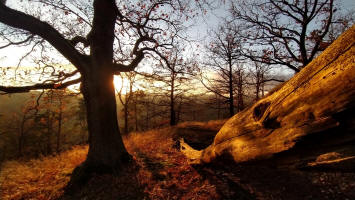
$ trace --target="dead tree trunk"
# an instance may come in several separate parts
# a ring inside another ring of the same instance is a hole
[[[201,151],[197,151],[182,143],[184,153],[195,163],[207,163],[224,158],[229,158],[238,163],[253,160],[258,160],[290,154],[300,152],[295,158],[301,158],[306,155],[308,160],[317,158],[321,154],[328,150],[333,151],[335,147],[355,143],[355,119],[354,115],[355,109],[355,67],[354,63],[355,55],[355,24],[320,55],[274,93],[255,103],[252,107],[237,114],[227,121],[217,134],[212,145]],[[292,163],[296,159],[290,159]]]

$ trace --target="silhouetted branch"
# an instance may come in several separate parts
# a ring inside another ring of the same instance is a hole
[[[76,36],[70,40],[70,43],[74,46],[75,46],[79,43],[81,43],[85,46],[83,47],[86,47],[90,46],[90,44],[88,40],[87,39],[87,38],[80,36]]]
[[[139,51],[136,55],[136,57],[132,60],[130,64],[127,65],[118,63],[113,63],[112,65],[114,72],[126,72],[133,71],[137,66],[143,59],[144,57],[144,53],[141,51]]]
[[[14,10],[8,7],[1,3],[0,4],[0,22],[12,27],[22,29],[30,32],[41,37],[46,40],[55,48],[66,58],[77,67],[80,68],[86,64],[83,62],[86,57],[77,51],[73,45],[66,39],[55,29],[47,23],[37,19],[32,16],[19,11]]]
[[[31,35],[24,40],[18,42],[14,42],[9,40],[8,39],[9,43],[3,46],[0,46],[0,49],[2,49],[12,45],[20,45],[25,43],[31,40],[32,38],[33,40],[33,35]]]
[[[81,78],[77,78],[79,79],[76,79],[62,83],[42,83],[36,84],[29,86],[20,86],[16,87],[6,86],[0,86],[0,91],[4,92],[5,94],[10,93],[21,93],[28,92],[32,90],[47,89],[62,89],[66,88],[71,85],[76,84],[81,82]]]
[[[262,81],[262,83],[273,81],[279,82],[283,83],[281,82],[285,82],[285,80],[283,80],[271,78],[272,79],[267,79]]]

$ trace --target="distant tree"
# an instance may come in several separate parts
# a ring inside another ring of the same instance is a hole
[[[134,114],[134,121],[135,131],[140,131],[142,129],[140,125],[140,119],[142,115],[141,111],[143,110],[140,107],[140,100],[143,95],[144,97],[144,92],[142,90],[138,90],[133,92],[133,98],[132,102],[134,106],[133,110]]]
[[[213,96],[209,97],[208,101],[206,103],[209,107],[217,111],[217,119],[222,119],[224,118],[223,115],[224,114],[226,109],[225,106],[225,98],[223,98],[215,93],[214,92]],[[229,113],[228,116],[230,115]]]
[[[255,62],[253,62],[254,66],[250,73],[252,77],[251,78],[253,83],[252,83],[255,87],[255,101],[257,101],[261,98],[264,97],[265,91],[265,84],[268,80],[267,79],[268,74],[270,70],[270,66],[263,63]]]
[[[245,89],[246,79],[246,75],[245,71],[246,71],[244,63],[240,62],[236,64],[236,70],[234,74],[233,72],[233,77],[234,85],[237,87],[234,87],[234,92],[237,98],[236,107],[238,112],[242,111],[243,110],[245,106],[244,102],[244,98],[245,94],[244,95]]]
[[[238,27],[243,27],[235,32],[235,36],[243,40],[244,47],[243,55],[255,61],[271,65],[281,65],[286,66],[296,72],[300,71],[304,67],[315,58],[316,54],[323,50],[344,30],[354,22],[350,19],[341,14],[336,15],[339,10],[335,5],[334,0],[234,0],[231,4],[232,21],[236,23]]]
[[[39,112],[40,108],[40,104],[39,102],[41,98],[44,93],[44,91],[42,91],[38,97],[34,99],[34,96],[23,106],[21,115],[22,115],[19,120],[18,132],[17,137],[18,135],[18,157],[20,157],[24,156],[24,152],[26,137],[28,137],[28,133],[34,128],[35,120]]]
[[[174,44],[174,47],[166,51],[158,58],[159,62],[154,70],[153,75],[146,75],[153,79],[153,87],[157,88],[157,90],[161,91],[160,105],[166,105],[169,109],[169,117],[170,119],[169,124],[172,126],[177,124],[180,118],[181,111],[181,107],[183,100],[183,98],[192,87],[188,87],[188,83],[191,79],[195,72],[196,68],[194,63],[189,59],[187,55],[184,55],[184,49]],[[164,96],[168,97],[166,103]]]
[[[242,59],[241,54],[241,42],[239,38],[235,37],[233,24],[227,22],[219,27],[218,30],[213,32],[211,37],[211,41],[206,48],[207,50],[206,58],[204,64],[207,68],[212,69],[211,71],[207,72],[211,77],[205,76],[201,78],[202,84],[210,91],[225,99],[224,101],[228,103],[229,107],[229,117],[233,116],[235,113],[235,99],[237,99],[237,104],[238,111],[243,109],[243,72],[244,68],[240,61]],[[237,98],[235,96],[235,90],[237,93]]]
[[[86,116],[86,108],[84,100],[81,98],[80,97],[77,103],[73,109],[76,110],[75,115],[76,121],[75,126],[79,127],[80,137],[80,143],[83,144],[87,144],[88,140],[88,134],[87,136],[88,128]],[[76,108],[78,109],[75,109]]]
[[[71,96],[72,94],[64,89],[65,90],[49,90],[46,92],[47,96],[42,100],[42,104],[44,104],[46,108],[46,112],[44,116],[46,117],[47,127],[47,140],[48,138],[47,145],[47,154],[51,154],[52,153],[51,146],[51,136],[54,132],[55,140],[55,150],[58,154],[61,150],[62,136],[62,131],[63,123],[65,122],[66,118],[64,114],[65,113],[68,102],[67,98]]]
[[[57,125],[56,138],[56,151],[58,154],[61,150],[62,131],[62,128],[64,120],[64,115],[63,117],[64,110],[66,106],[66,103],[64,99],[64,94],[62,94],[66,91],[62,91],[60,94],[59,92],[55,98],[58,100],[58,106],[56,111],[57,113],[57,118],[56,116],[58,127]]]
[[[133,87],[135,83],[136,79],[136,73],[132,72],[127,72],[123,74],[120,74],[121,78],[121,87],[118,89],[116,89],[119,100],[121,103],[123,107],[124,119],[124,132],[126,135],[129,131],[129,125],[128,121],[129,117],[129,107],[131,106],[133,97],[134,96]],[[125,80],[127,80],[128,85],[125,85]]]

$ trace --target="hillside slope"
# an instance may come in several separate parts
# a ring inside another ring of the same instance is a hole
[[[75,167],[84,161],[88,150],[87,146],[78,146],[70,150],[54,156],[44,157],[27,161],[6,161],[0,168],[0,200],[6,200],[35,199],[37,200],[60,199],[64,200],[79,199],[153,199],[195,199],[199,200],[216,199],[223,199],[223,191],[218,191],[215,185],[198,173],[198,171],[188,164],[188,160],[185,157],[175,146],[175,142],[172,137],[179,134],[179,129],[186,129],[189,127],[199,127],[205,130],[214,129],[211,125],[220,127],[223,121],[215,123],[198,123],[184,124],[178,127],[159,129],[141,133],[132,133],[124,138],[125,146],[138,164],[137,168],[121,169],[118,176],[110,174],[96,175],[75,194],[65,193],[65,187],[69,181],[71,173]]]
[[[55,156],[45,157],[36,160],[24,161],[7,161],[2,167],[0,173],[0,196],[2,200],[34,199],[38,200],[59,199],[65,200],[80,199],[152,199],[156,200],[167,199],[193,199],[197,200],[222,199],[264,199],[268,200],[283,199],[325,199],[334,200],[355,199],[355,173],[329,172],[316,172],[307,170],[301,171],[294,171],[279,169],[265,165],[235,165],[231,164],[222,166],[206,165],[191,166],[186,158],[178,149],[174,148],[176,135],[182,136],[188,134],[191,138],[194,132],[197,139],[202,135],[201,130],[214,130],[221,125],[224,121],[209,123],[190,123],[171,128],[167,128],[140,133],[134,133],[124,138],[125,145],[139,165],[135,168],[126,169],[117,176],[110,174],[95,176],[75,194],[64,193],[65,187],[70,178],[70,174],[76,165],[85,160],[88,146],[79,146]]]

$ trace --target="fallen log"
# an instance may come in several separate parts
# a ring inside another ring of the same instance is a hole
[[[194,163],[209,163],[219,159],[228,159],[237,163],[283,157],[283,155],[297,155],[297,160],[304,159],[308,162],[315,161],[317,157],[329,152],[341,149],[342,145],[355,144],[355,24],[329,46],[326,50],[292,78],[281,86],[278,90],[257,102],[252,106],[229,119],[216,135],[212,144],[201,151],[194,150],[181,140],[181,151]],[[347,148],[346,152],[355,152]]]

